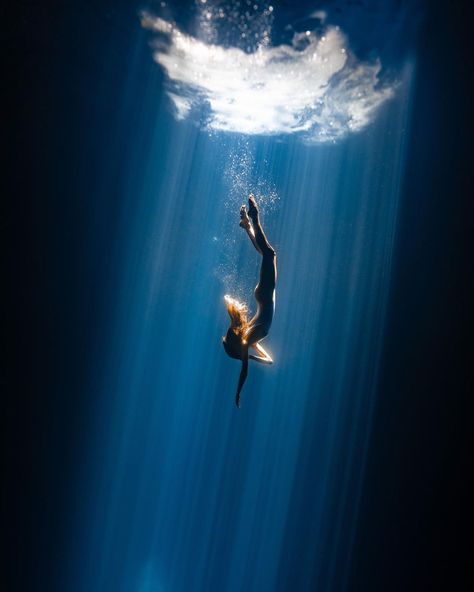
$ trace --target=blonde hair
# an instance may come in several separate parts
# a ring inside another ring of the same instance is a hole
[[[248,308],[246,304],[242,303],[228,295],[224,295],[224,299],[226,303],[228,313],[231,319],[231,325],[230,327],[234,334],[239,337],[243,342],[245,333],[249,325],[247,314],[248,312]]]

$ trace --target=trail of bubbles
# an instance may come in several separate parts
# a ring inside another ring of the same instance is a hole
[[[223,168],[224,186],[228,189],[223,201],[225,213],[220,243],[221,251],[220,262],[215,273],[222,283],[225,291],[242,301],[248,303],[253,287],[256,282],[255,267],[254,261],[259,262],[258,255],[253,251],[253,247],[249,244],[248,265],[242,266],[238,256],[242,242],[249,241],[244,231],[239,225],[239,210],[242,205],[247,205],[248,194],[252,193],[256,197],[263,219],[278,208],[279,196],[273,183],[269,178],[267,162],[256,161],[254,146],[247,140],[242,139],[226,155]]]

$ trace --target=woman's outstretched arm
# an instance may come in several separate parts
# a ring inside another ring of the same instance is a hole
[[[265,350],[258,342],[251,346],[257,351],[259,355],[255,356],[256,355],[249,354],[249,358],[253,360],[261,363],[270,365],[273,364],[273,360],[266,350]]]
[[[236,405],[239,409],[240,405],[240,394],[248,374],[248,347],[243,348],[242,366],[240,374],[239,379],[236,396]]]

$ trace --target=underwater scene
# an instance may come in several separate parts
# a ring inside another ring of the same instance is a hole
[[[429,47],[437,47],[428,5],[418,0],[376,1],[155,0],[148,2],[78,2],[41,15],[52,27],[43,30],[45,47],[55,48],[50,75],[54,80],[50,107],[44,108],[45,128],[54,118],[54,145],[38,127],[38,176],[51,165],[58,171],[52,205],[39,213],[43,249],[55,254],[37,273],[48,287],[37,301],[43,328],[54,327],[34,379],[51,385],[39,412],[47,433],[37,477],[44,484],[45,514],[36,492],[32,520],[43,541],[35,589],[68,592],[306,592],[435,590],[422,576],[424,536],[428,513],[412,531],[424,494],[438,484],[437,429],[415,437],[416,427],[430,421],[418,368],[417,314],[428,331],[438,308],[417,295],[432,289],[431,243],[423,243],[426,197],[422,190],[426,171],[443,168],[433,155],[438,144],[430,134],[433,107],[419,101],[433,92]],[[413,457],[417,437],[434,456]],[[412,396],[417,419],[401,418]],[[415,458],[422,471],[402,472]],[[441,414],[443,395],[439,391],[437,408]],[[34,17],[24,25],[36,30]],[[429,487],[420,482],[424,470]]]

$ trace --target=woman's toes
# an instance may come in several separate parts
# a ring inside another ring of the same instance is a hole
[[[249,195],[249,201],[248,214],[252,219],[258,216],[258,209],[256,201],[253,195]]]
[[[245,205],[242,205],[240,211],[240,217],[241,219],[239,225],[243,228],[249,228],[250,226],[250,222]]]

